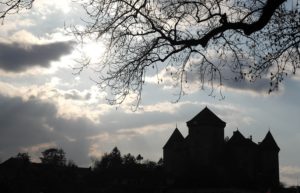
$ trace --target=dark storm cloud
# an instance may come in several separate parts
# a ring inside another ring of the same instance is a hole
[[[221,68],[221,77],[222,85],[230,89],[238,91],[250,91],[254,93],[261,94],[267,94],[270,88],[270,79],[267,78],[266,75],[262,75],[261,78],[259,78],[254,81],[250,81],[246,79],[244,79],[236,80],[235,77],[239,77],[239,73],[235,72],[233,72],[228,66],[224,66],[226,67]],[[201,85],[200,80],[200,76],[198,68],[198,66],[193,67],[196,69],[189,73],[187,78],[188,84],[197,84]],[[220,77],[216,75],[214,82],[215,86],[216,85],[220,84]],[[205,78],[206,84],[207,82],[209,87],[210,74]]]
[[[0,130],[0,152],[2,152],[2,159],[4,159],[14,155],[23,148],[25,148],[47,143],[54,143],[61,147],[67,152],[67,156],[73,159],[79,164],[86,164],[90,161],[88,156],[90,143],[87,137],[97,134],[100,130],[98,126],[88,119],[83,118],[69,119],[57,116],[57,109],[55,105],[51,103],[43,102],[34,98],[27,101],[22,100],[20,97],[8,97],[0,95],[0,123],[1,121]]]
[[[70,41],[66,42],[58,42],[40,45],[36,44],[31,44],[9,43],[11,44],[0,42],[0,68],[6,71],[15,72],[19,72],[24,71],[32,67],[38,66],[46,68],[49,67],[51,62],[59,60],[60,57],[64,55],[70,54],[73,49],[74,43],[75,42]]]
[[[27,102],[22,101],[22,99],[17,97],[11,98],[0,96],[0,108],[1,106],[0,117],[1,126],[0,133],[0,148],[13,146],[17,147],[21,146],[26,146],[34,144],[42,143],[50,141],[53,138],[52,133],[43,126],[44,120],[48,118],[48,116],[56,113],[55,107],[49,104],[44,104],[42,105],[38,102],[34,100],[31,100]]]
[[[229,88],[237,90],[247,90],[252,91],[256,93],[260,93],[267,94],[270,88],[270,83],[269,79],[265,78],[260,78],[253,82],[251,82],[247,80],[239,80],[237,81],[233,79],[225,80],[223,81],[223,85],[224,85]]]

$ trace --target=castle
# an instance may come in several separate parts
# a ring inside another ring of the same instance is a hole
[[[227,186],[256,187],[275,187],[279,185],[279,165],[278,154],[280,150],[269,130],[262,142],[256,143],[252,141],[252,137],[246,139],[238,130],[234,131],[231,139],[224,139],[224,130],[226,123],[219,118],[210,110],[206,107],[198,114],[187,123],[188,130],[188,134],[185,138],[177,128],[176,128],[163,148],[163,156],[165,168],[167,173],[181,181],[187,181],[192,182],[193,180],[199,184],[210,186],[214,185]]]

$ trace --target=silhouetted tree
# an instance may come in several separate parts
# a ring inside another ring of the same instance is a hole
[[[295,73],[299,67],[300,55],[299,49],[300,35],[300,23],[299,4],[294,1],[278,0],[238,0],[234,1],[222,0],[193,1],[185,0],[166,1],[162,0],[136,0],[132,1],[114,0],[90,0],[83,4],[89,18],[84,30],[75,28],[73,33],[81,38],[89,37],[106,43],[107,50],[99,63],[100,80],[99,87],[110,90],[112,94],[111,103],[122,103],[126,96],[136,94],[137,105],[139,103],[143,86],[146,80],[146,73],[152,68],[158,71],[165,69],[156,81],[163,82],[163,77],[170,76],[177,81],[181,97],[183,85],[194,79],[196,71],[202,86],[208,83],[212,89],[223,85],[224,76],[231,79],[253,81],[260,78],[268,78],[270,82],[270,92],[278,88],[278,85],[286,75]],[[82,60],[82,66],[78,68],[79,72],[88,64],[88,60]]]
[[[114,147],[112,151],[109,153],[105,153],[102,157],[100,161],[96,161],[95,164],[95,169],[105,169],[120,168],[122,164],[122,159],[121,154],[118,148],[116,147]]]
[[[67,167],[76,168],[78,167],[76,163],[72,160],[68,160],[67,165]]]
[[[142,163],[140,162],[144,159],[143,158],[139,153],[136,158],[137,162],[140,163]]]
[[[127,166],[133,166],[137,164],[136,159],[134,156],[129,153],[125,155],[124,155],[122,159],[124,165]]]
[[[30,163],[30,157],[28,153],[27,152],[25,153],[18,153],[16,157],[14,158],[16,158],[23,161],[25,163]]]
[[[29,9],[31,8],[34,1],[35,0],[1,0],[0,5],[1,5],[0,10],[0,20],[2,20],[2,23],[4,19],[7,15],[17,13],[21,10],[24,9]]]
[[[155,169],[157,166],[156,162],[148,160],[145,160],[143,164],[146,168],[151,169]]]
[[[66,161],[65,152],[60,148],[49,148],[42,152],[42,157],[40,157],[41,161],[43,164],[59,166],[64,166],[66,165]]]

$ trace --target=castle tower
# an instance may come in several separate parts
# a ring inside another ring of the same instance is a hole
[[[167,172],[170,172],[174,174],[179,174],[185,170],[185,159],[188,157],[183,154],[186,154],[184,137],[182,135],[178,129],[176,127],[174,131],[166,143],[163,148],[163,156],[165,168]]]
[[[249,185],[255,183],[256,179],[257,167],[257,144],[253,142],[251,138],[246,138],[237,130],[236,130],[226,144],[226,166],[229,175],[225,177],[238,185],[244,185],[248,184]]]
[[[260,165],[259,170],[260,168],[259,174],[259,178],[263,186],[278,186],[279,184],[279,163],[278,154],[280,150],[280,149],[276,143],[270,131],[269,130],[267,134],[261,143],[259,144],[260,160]]]
[[[208,166],[216,165],[216,161],[219,160],[218,157],[222,151],[224,143],[224,128],[227,124],[218,117],[211,111],[206,107],[202,111],[189,121],[187,123],[188,128],[188,132],[187,141],[189,149],[189,153],[192,159],[192,164],[198,168],[205,168]]]

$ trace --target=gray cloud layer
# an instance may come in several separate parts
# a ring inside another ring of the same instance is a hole
[[[251,81],[246,79],[240,79],[236,80],[235,77],[239,77],[240,74],[237,72],[233,72],[228,66],[224,66],[226,67],[221,68],[221,75],[222,85],[230,89],[238,91],[250,91],[257,94],[267,94],[270,88],[270,80],[271,79],[267,78],[266,74],[262,74],[261,78],[259,78],[255,81]],[[188,73],[188,84],[198,83],[198,85],[200,81],[199,66],[197,66],[193,67],[197,70],[194,70],[190,73]],[[218,75],[216,75],[214,83],[216,84],[214,85],[218,85],[220,84],[219,80],[220,80]],[[205,80],[208,84],[211,77],[208,74]]]
[[[145,157],[149,158],[155,154],[162,154],[161,149],[173,128],[169,130],[165,130],[167,128],[161,128],[161,124],[170,123],[177,121],[184,122],[184,116],[167,112],[162,112],[128,113],[122,110],[108,112],[100,117],[100,122],[96,123],[85,117],[77,118],[67,118],[57,115],[58,111],[56,106],[52,103],[43,101],[33,97],[28,100],[24,100],[20,97],[11,97],[0,95],[0,155],[0,159],[3,161],[9,157],[15,155],[23,149],[34,147],[44,144],[54,144],[64,149],[67,153],[67,157],[73,160],[80,165],[87,165],[91,162],[89,157],[92,145],[97,144],[96,149],[98,152],[108,151],[117,145],[124,153],[129,152],[135,154],[141,153]],[[164,135],[158,131],[148,133],[144,135],[140,133],[135,129],[146,126],[150,126],[155,129],[164,129]],[[199,109],[195,105],[187,104],[179,108],[180,112],[192,108]],[[90,139],[103,134],[109,134],[109,139]],[[29,153],[38,158],[43,148]],[[122,129],[127,131],[121,132]]]
[[[69,119],[57,116],[57,107],[52,103],[42,101],[34,97],[26,101],[19,97],[8,97],[0,94],[0,144],[0,159],[4,160],[11,156],[15,155],[23,149],[41,145],[42,144],[55,144],[64,149],[67,153],[67,157],[72,159],[80,165],[86,165],[90,163],[89,153],[90,149],[94,142],[99,143],[89,139],[103,133],[109,133],[114,136],[118,135],[118,130],[121,129],[135,128],[139,126],[144,126],[150,123],[158,124],[162,122],[168,122],[171,116],[163,113],[164,117],[168,119],[162,121],[161,115],[159,121],[153,113],[146,113],[146,115],[126,113],[122,111],[118,111],[113,115],[109,113],[105,115],[101,116],[101,123],[96,123],[84,117]],[[145,142],[141,137],[137,136],[130,146],[130,143],[122,144],[116,141],[112,141],[112,144],[104,144],[109,142],[99,141],[101,145],[99,150],[102,151],[113,146],[120,146],[131,149],[133,146],[138,147],[144,146]],[[137,116],[141,120],[134,124],[128,121]],[[131,135],[124,133],[120,133],[120,135]],[[36,157],[38,157],[40,152],[36,152]]]
[[[91,161],[89,157],[93,148],[98,152],[110,151],[114,146],[118,146],[124,154],[129,152],[135,155],[142,154],[145,158],[149,158],[154,160],[161,156],[163,146],[175,127],[176,122],[182,125],[180,127],[185,134],[188,130],[182,126],[203,108],[203,104],[185,103],[176,106],[170,111],[162,111],[156,108],[142,113],[137,113],[127,112],[121,109],[116,111],[110,111],[100,115],[100,122],[94,122],[85,117],[77,118],[66,118],[62,116],[58,116],[58,110],[56,105],[51,102],[46,102],[34,97],[28,100],[24,100],[20,97],[8,97],[0,94],[0,159],[3,161],[9,157],[15,155],[25,149],[39,146],[42,144],[53,144],[64,149],[67,153],[67,157],[73,160],[80,165],[89,165]],[[43,147],[34,151],[27,150],[36,158],[40,157],[40,152],[48,147]],[[73,90],[72,92],[75,96],[79,95],[79,91]],[[224,114],[226,111],[221,111],[217,114]],[[77,100],[78,97],[69,97]],[[107,137],[98,137],[107,135]]]
[[[87,137],[92,136],[101,131],[101,129],[95,124],[89,120],[84,118],[72,119],[68,119],[57,116],[57,110],[54,104],[41,101],[37,99],[31,99],[27,101],[22,100],[20,97],[14,97],[12,98],[0,95],[0,119],[1,123],[0,130],[0,154],[3,159],[13,155],[25,148],[47,143],[51,144],[56,144],[61,147],[67,152],[67,156],[73,159],[79,164],[86,164],[90,161],[88,156],[90,143],[87,139]]]
[[[0,68],[6,71],[15,72],[20,72],[28,69],[35,66],[38,66],[46,68],[50,66],[50,62],[58,60],[61,56],[69,54],[72,50],[75,42],[69,41],[67,42],[58,42],[40,45],[36,44],[32,44],[26,45],[18,43],[10,43],[12,44],[4,43],[0,43]]]

